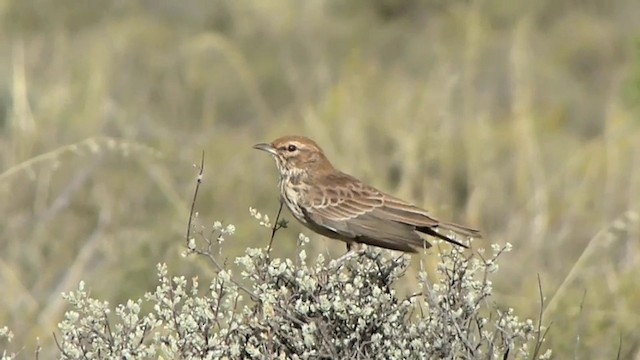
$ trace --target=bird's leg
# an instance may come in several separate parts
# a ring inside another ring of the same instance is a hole
[[[335,261],[335,266],[333,267],[337,268],[341,266],[345,261],[358,254],[360,252],[358,251],[349,251],[343,255],[336,260]]]
[[[354,242],[347,242],[346,246],[349,253],[350,252],[352,251],[357,252],[362,252],[366,249],[366,245],[362,243]]]
[[[347,252],[336,260],[334,267],[337,268],[341,266],[344,262],[355,256],[361,255],[365,252],[366,248],[363,244],[354,242],[348,242],[347,245]]]

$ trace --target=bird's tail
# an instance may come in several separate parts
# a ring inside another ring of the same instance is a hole
[[[469,246],[462,243],[454,238],[445,235],[448,230],[452,232],[464,236],[476,238],[480,238],[481,236],[480,232],[477,230],[463,226],[458,224],[445,222],[438,222],[437,224],[430,226],[424,226],[418,227],[415,229],[428,235],[433,236],[450,243],[456,245],[466,248],[469,248]]]
[[[479,230],[478,230],[461,225],[454,223],[440,221],[438,224],[438,228],[444,230],[448,230],[460,235],[475,238],[481,238],[482,236]]]

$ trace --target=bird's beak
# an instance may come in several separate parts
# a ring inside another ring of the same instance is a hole
[[[252,148],[264,151],[269,153],[272,155],[276,155],[277,153],[276,149],[270,144],[266,143],[261,143],[254,145]]]

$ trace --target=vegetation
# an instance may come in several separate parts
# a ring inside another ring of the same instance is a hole
[[[54,337],[62,359],[170,358],[175,359],[436,359],[550,359],[551,350],[541,351],[546,330],[531,320],[520,320],[512,308],[499,310],[491,300],[492,283],[488,276],[498,270],[497,260],[501,253],[511,250],[511,245],[495,246],[486,260],[481,249],[476,256],[470,256],[455,248],[442,252],[437,272],[438,280],[433,284],[425,271],[419,272],[417,282],[419,291],[402,299],[393,285],[402,277],[409,263],[409,256],[390,257],[387,251],[369,250],[344,262],[332,261],[326,264],[322,253],[310,265],[305,248],[310,239],[300,233],[298,257],[294,260],[270,258],[270,250],[250,248],[234,261],[241,267],[241,276],[252,285],[246,286],[233,277],[233,273],[217,259],[222,243],[235,232],[235,226],[216,223],[210,235],[202,229],[195,238],[190,236],[185,255],[198,254],[207,257],[217,272],[207,289],[200,288],[198,277],[189,281],[183,276],[169,276],[166,264],[158,264],[158,284],[155,291],[146,292],[144,299],[130,300],[113,308],[106,302],[91,298],[82,281],[77,291],[62,295],[72,307],[58,326],[62,335]],[[269,228],[269,219],[254,211],[254,216]],[[251,302],[244,306],[243,295],[248,296]],[[146,304],[153,306],[148,313],[142,310]],[[10,360],[14,354],[5,354]]]
[[[0,346],[22,358],[60,356],[52,334],[61,337],[70,295],[78,293],[81,280],[88,298],[126,305],[129,299],[141,299],[159,285],[156,264],[164,263],[170,274],[208,284],[216,279],[206,257],[182,257],[193,182],[193,164],[204,150],[208,167],[198,199],[199,219],[219,219],[237,225],[236,235],[223,244],[226,259],[244,256],[247,248],[266,248],[269,238],[246,212],[250,205],[274,215],[277,209],[276,173],[272,161],[250,146],[289,132],[312,136],[336,165],[383,189],[430,209],[439,216],[482,228],[485,238],[473,243],[476,250],[513,243],[513,251],[500,257],[500,271],[492,275],[492,309],[509,309],[537,324],[540,310],[539,275],[545,300],[542,324],[550,325],[544,345],[558,358],[635,358],[639,353],[640,253],[638,204],[640,199],[640,105],[639,2],[630,0],[598,1],[419,1],[401,0],[301,2],[183,1],[6,1],[0,2],[0,185],[2,222],[0,240],[0,327],[11,329],[13,340]],[[395,295],[399,302],[416,292],[423,270],[436,284],[442,259],[436,252],[412,257],[402,277],[394,278]],[[294,239],[304,229],[293,223],[277,233],[269,259],[297,259],[300,251]],[[344,252],[343,245],[306,232],[312,240],[303,248],[311,262],[290,269],[312,269],[319,254],[330,260]]]

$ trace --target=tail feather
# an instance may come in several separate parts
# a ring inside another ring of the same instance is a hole
[[[417,227],[416,230],[428,235],[439,238],[440,239],[450,243],[464,248],[468,248],[468,246],[451,238],[444,235],[438,232],[432,227]]]
[[[440,221],[438,224],[438,228],[451,231],[460,235],[476,238],[481,238],[482,236],[479,230],[478,230],[461,225],[453,223]]]
[[[437,231],[436,229],[448,230],[457,234],[469,237],[477,238],[481,238],[481,233],[477,230],[453,223],[443,222],[438,222],[437,226],[428,226],[416,227],[416,231],[417,230],[423,233],[443,240],[452,244],[466,248],[468,248],[468,246],[460,242]]]

